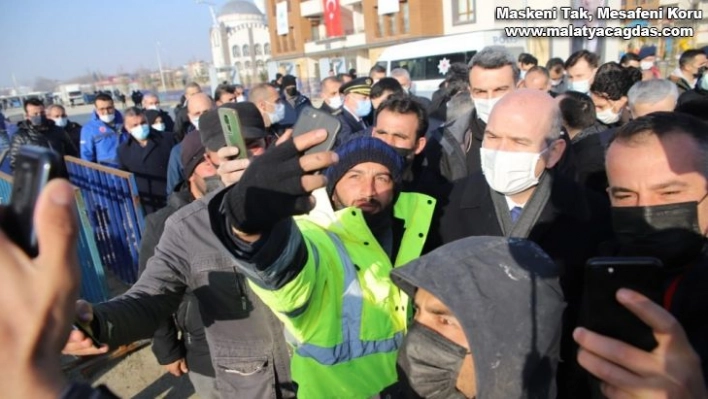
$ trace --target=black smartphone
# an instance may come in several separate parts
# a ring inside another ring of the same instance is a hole
[[[78,330],[80,331],[87,337],[91,340],[94,347],[96,348],[100,348],[102,344],[95,337],[84,324],[78,321],[74,321],[74,322],[72,326],[74,330]]]
[[[597,333],[614,338],[646,351],[651,352],[658,344],[653,334],[652,329],[616,300],[616,293],[621,288],[627,288],[640,293],[660,305],[662,296],[661,274],[662,264],[659,259],[648,257],[600,257],[589,259],[586,264],[581,325]]]
[[[337,136],[341,128],[341,123],[337,118],[326,112],[318,110],[312,107],[305,107],[302,111],[297,121],[293,127],[293,138],[317,129],[324,129],[327,133],[327,138],[321,143],[307,150],[304,154],[309,154],[331,150],[334,145]]]
[[[15,161],[15,166],[13,176],[13,185],[9,205],[3,220],[3,228],[8,237],[31,257],[37,257],[38,249],[33,220],[36,201],[41,191],[52,178],[58,177],[61,166],[61,160],[58,154],[52,150],[36,146],[21,146]]]

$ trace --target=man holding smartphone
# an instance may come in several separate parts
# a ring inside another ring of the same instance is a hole
[[[618,130],[607,151],[606,164],[616,243],[613,255],[628,256],[648,256],[658,258],[664,266],[662,299],[660,305],[673,314],[686,331],[689,340],[701,358],[704,378],[708,370],[708,281],[708,260],[705,235],[708,231],[708,146],[707,125],[694,117],[678,113],[656,112],[632,121]]]

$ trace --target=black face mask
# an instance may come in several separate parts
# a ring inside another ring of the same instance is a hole
[[[692,75],[696,78],[701,78],[708,68],[708,67],[700,67],[696,73]]]
[[[703,199],[699,202],[688,202],[665,205],[641,207],[612,207],[613,228],[620,246],[620,254],[624,256],[649,256],[659,258],[667,268],[679,268],[685,266],[699,256],[706,240],[700,229],[698,221],[698,205]]]
[[[297,89],[294,87],[289,87],[285,89],[287,96],[293,97],[297,95],[298,93]]]
[[[402,148],[392,147],[396,153],[404,159],[406,165],[407,165],[411,164],[415,156],[415,150],[413,149],[408,149]]]
[[[397,358],[398,367],[404,375],[399,380],[409,389],[421,397],[431,399],[465,399],[464,395],[456,389],[456,384],[464,359],[471,352],[445,338],[436,332],[414,321],[405,337]]]

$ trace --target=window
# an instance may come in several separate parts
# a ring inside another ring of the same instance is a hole
[[[394,36],[398,35],[397,26],[397,21],[396,14],[389,14],[385,16],[388,21],[388,25],[389,25],[388,31],[389,35]]]
[[[458,53],[444,54],[419,58],[393,61],[391,63],[391,69],[398,68],[402,68],[408,70],[412,81],[422,80],[431,80],[444,78],[444,74],[440,73],[439,66],[442,59],[446,58],[450,64],[457,62],[467,63],[476,52],[472,51],[466,53],[462,52]]]
[[[317,41],[321,39],[320,34],[320,24],[311,24],[310,28],[311,32],[311,37],[310,35],[311,41]]]
[[[263,45],[264,50],[264,54],[266,55],[270,55],[271,53],[271,45],[268,43],[267,43]]]
[[[236,45],[232,47],[232,56],[235,57],[240,57],[241,55],[240,53],[240,49],[238,45]]]
[[[385,35],[384,27],[385,25],[384,15],[378,15],[377,24],[377,28],[376,37],[384,37]]]
[[[236,62],[235,65],[236,69],[240,71],[242,69],[242,65],[241,62]]]
[[[247,57],[251,55],[249,45],[243,45],[242,50],[243,48],[242,52],[244,57]]]
[[[261,44],[255,44],[254,47],[254,51],[255,55],[262,55],[262,48]]]
[[[244,65],[246,70],[250,70],[252,65],[250,61],[246,61]]]
[[[453,0],[453,24],[457,25],[462,24],[474,23],[476,21],[475,16],[476,18],[475,10],[476,12],[475,0]]]
[[[402,16],[403,21],[403,25],[402,34],[406,34],[410,33],[410,13],[409,4],[410,3],[406,2],[405,3],[401,3],[401,9],[400,13]]]
[[[263,60],[257,60],[256,63],[256,67],[259,69],[263,69],[265,68],[265,64]]]

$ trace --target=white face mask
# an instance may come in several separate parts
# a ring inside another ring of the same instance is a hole
[[[154,124],[153,123],[152,128],[159,131],[164,131],[165,129],[165,124],[163,123],[159,123],[158,124]]]
[[[698,87],[702,90],[708,91],[708,73],[704,73],[704,74],[700,80]]]
[[[154,110],[159,111],[159,105],[153,104],[155,105],[150,105],[146,107],[146,110]]]
[[[61,127],[65,127],[68,123],[68,119],[66,118],[61,117],[59,118],[53,119],[55,123],[56,126]]]
[[[520,73],[520,79],[524,79],[527,73],[527,71],[525,70],[521,70]]]
[[[496,104],[502,97],[498,97],[491,99],[484,99],[472,98],[477,112],[477,116],[483,121],[487,123],[490,115],[493,109]]]
[[[601,122],[607,125],[613,124],[619,121],[620,117],[620,114],[613,111],[611,107],[610,107],[596,114],[596,118]]]
[[[115,118],[115,114],[111,113],[112,114],[100,115],[99,116],[100,120],[104,122],[105,123],[109,123],[113,122]]]
[[[585,94],[589,92],[590,88],[590,80],[588,79],[589,80],[575,81],[569,82],[569,90],[578,92],[583,93]]]
[[[334,96],[336,97],[332,97],[328,100],[328,104],[331,108],[335,109],[338,109],[342,107],[343,103],[341,96]]]
[[[199,117],[191,119],[190,120],[191,124],[195,127],[196,130],[199,130]]]
[[[236,97],[236,101],[237,103],[241,103],[246,101],[245,97],[242,95]]]
[[[650,61],[641,61],[640,64],[640,69],[643,70],[647,70],[651,69],[654,65],[654,62]]]
[[[548,148],[539,153],[501,151],[482,148],[480,150],[482,171],[489,186],[495,191],[508,196],[517,194],[526,190],[538,184],[539,178],[535,176],[535,172],[536,166],[542,154],[548,150]]]
[[[551,85],[553,86],[557,86],[563,82],[559,79],[560,80],[551,80]]]

